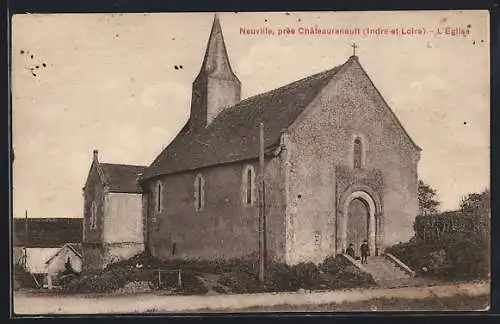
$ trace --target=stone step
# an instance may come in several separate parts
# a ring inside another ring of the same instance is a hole
[[[383,257],[372,257],[368,259],[367,264],[362,264],[363,267],[373,276],[376,281],[381,282],[391,282],[408,279],[412,277],[402,270],[391,261]]]
[[[400,267],[394,260],[390,259],[386,256],[374,256],[368,257],[366,264],[362,264],[360,260],[355,260],[346,255],[347,260],[354,263],[373,277],[378,286],[383,287],[387,287],[410,286],[415,283],[415,278],[411,275],[402,269]]]

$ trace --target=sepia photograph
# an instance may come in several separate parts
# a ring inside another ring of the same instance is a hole
[[[448,11],[121,13],[15,14],[11,24],[12,205],[11,226],[11,291],[13,316],[61,315],[242,313],[296,312],[487,311],[490,307],[490,53],[489,14],[487,10]]]

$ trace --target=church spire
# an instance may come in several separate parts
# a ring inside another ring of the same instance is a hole
[[[218,14],[216,13],[214,16],[212,27],[207,46],[201,70],[203,73],[203,71],[211,73],[216,72],[224,72],[234,74],[231,68],[227,51]]]
[[[232,70],[224,39],[220,22],[219,15],[215,14],[202,65],[198,75],[193,83],[191,108],[190,125],[190,130],[196,131],[206,127],[213,121],[221,111],[228,107],[235,105],[241,98],[241,84],[239,80]]]

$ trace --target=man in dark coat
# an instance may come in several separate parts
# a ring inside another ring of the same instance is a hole
[[[370,254],[369,248],[367,240],[364,240],[362,244],[361,245],[360,249],[361,255],[361,263],[367,264],[367,258]]]
[[[355,252],[353,246],[353,244],[351,243],[346,250],[346,254],[353,258],[355,258]]]

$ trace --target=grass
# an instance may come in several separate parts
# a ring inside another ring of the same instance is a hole
[[[488,295],[477,296],[457,295],[457,296],[441,298],[435,297],[420,299],[390,298],[378,298],[366,301],[335,303],[315,305],[303,305],[299,306],[286,304],[277,306],[263,306],[240,309],[202,309],[194,311],[187,311],[191,313],[235,313],[258,312],[345,312],[368,311],[470,311],[487,310],[490,304]],[[157,313],[162,312],[157,309],[152,309],[145,312]]]

